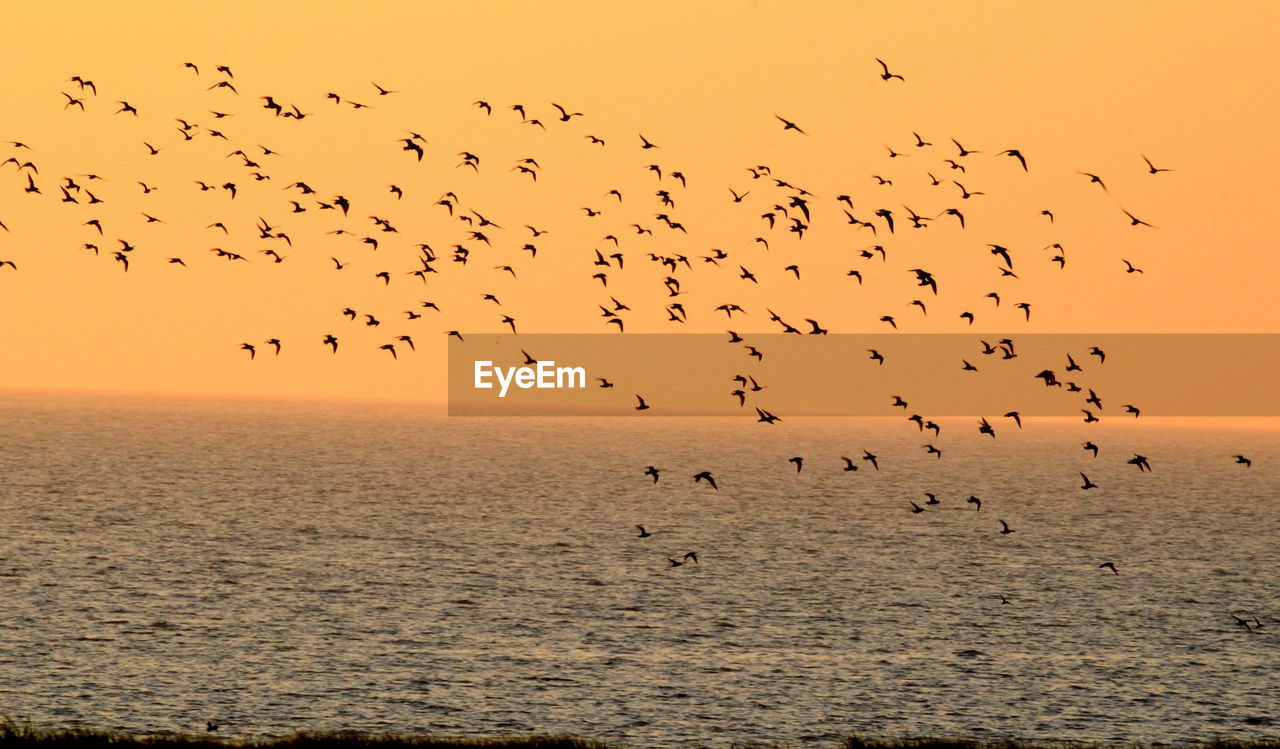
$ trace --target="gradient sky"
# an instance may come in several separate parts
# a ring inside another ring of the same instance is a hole
[[[727,326],[718,304],[736,302],[750,313],[732,328],[775,333],[766,306],[793,323],[812,317],[834,332],[886,332],[885,313],[913,332],[965,331],[961,310],[977,314],[976,332],[1278,332],[1280,317],[1271,281],[1280,268],[1271,221],[1280,121],[1272,93],[1280,89],[1280,59],[1271,51],[1280,20],[1275,4],[1040,4],[736,3],[474,3],[466,5],[308,3],[179,5],[142,1],[126,11],[96,3],[7,8],[10,37],[1,47],[0,140],[26,142],[30,152],[0,145],[0,155],[36,163],[42,196],[29,195],[12,162],[0,170],[0,258],[19,265],[0,272],[0,387],[380,397],[439,400],[445,396],[445,330],[500,332],[503,312],[517,318],[522,333],[607,332],[597,306],[615,296],[629,305],[627,332],[721,332]],[[802,240],[757,218],[786,194],[746,171],[758,163],[813,193],[811,228]],[[503,227],[485,248],[434,202],[447,191]],[[899,231],[875,236],[846,224],[837,195],[849,194],[861,220],[883,206],[899,215]],[[953,185],[930,186],[926,173],[950,179],[951,136],[973,150],[960,182],[987,195],[962,201]],[[675,273],[688,293],[672,301],[648,253],[686,254],[695,266]],[[347,220],[284,188],[297,179],[354,204]],[[615,252],[606,235],[616,234],[627,265],[600,288],[593,249]],[[953,206],[966,213],[966,231],[947,216],[922,231],[903,229],[904,204],[929,217]],[[91,206],[60,203],[61,176],[71,176],[106,202]],[[688,235],[661,228],[656,189],[669,189]],[[84,112],[62,108],[77,73],[97,84]],[[420,241],[441,256],[427,286],[411,275]],[[260,95],[300,106],[306,120],[284,120],[261,108]],[[1019,279],[1001,278],[987,242],[1010,247]],[[429,141],[421,165],[396,142],[411,129]],[[256,238],[259,216],[289,233],[293,246]],[[940,282],[937,298],[914,285],[910,267],[928,268]],[[240,94],[211,90],[219,64],[231,66]],[[418,345],[395,360],[377,347],[404,333]],[[231,150],[244,149],[272,179],[255,183]],[[127,275],[112,258],[120,237],[136,246]],[[196,181],[237,183],[239,197],[196,189]],[[525,156],[542,165],[537,183],[510,169]],[[344,306],[383,320],[376,330],[340,316]],[[687,189],[644,168],[650,163],[688,175]],[[379,250],[328,232],[340,228],[380,240]],[[359,111],[324,99],[330,90],[375,108]],[[667,323],[669,301],[687,306],[688,324]],[[479,172],[455,167],[464,149],[482,157]],[[1042,248],[1057,241],[1067,248],[1062,271]],[[448,260],[455,242],[473,250],[466,267]],[[713,247],[730,254],[720,269],[699,261]],[[514,102],[545,123],[546,131],[521,123]],[[877,242],[887,248],[887,262],[856,255]],[[251,259],[234,265],[209,252],[217,246]],[[798,122],[809,135],[784,132],[774,113]],[[180,117],[200,125],[184,143],[174,120]],[[881,81],[876,56],[907,80]],[[585,116],[558,122],[552,100]],[[369,215],[389,218],[399,233],[379,233]],[[1160,228],[1130,227],[1121,206]],[[1175,172],[1149,176],[1140,154]],[[1020,148],[1031,169],[994,153]],[[115,115],[118,100],[130,101],[142,116]],[[335,357],[319,341],[330,332],[342,341]],[[273,336],[285,342],[278,359],[261,343]],[[257,251],[270,246],[288,258],[277,265]],[[739,264],[756,273],[758,286],[737,278]],[[907,306],[914,297],[927,301],[929,317]],[[1075,171],[1097,172],[1109,194]],[[494,105],[490,118],[471,105],[478,98]],[[635,235],[633,221],[655,230],[652,238]],[[551,232],[531,241],[526,222]],[[1006,300],[999,309],[982,296],[991,290]],[[519,248],[529,240],[540,248],[536,260]],[[582,205],[605,210],[600,218],[586,219]],[[915,149],[913,130],[935,145]],[[641,151],[639,132],[661,147]],[[734,205],[727,188],[752,194]],[[1012,303],[1031,302],[1031,322]],[[1145,271],[1126,275],[1121,257]],[[255,362],[238,346],[259,345]],[[400,93],[381,97],[371,81]],[[102,220],[103,237],[83,223]],[[291,215],[289,198],[309,208]],[[864,286],[844,275],[860,268]],[[209,109],[236,115],[215,122]]]

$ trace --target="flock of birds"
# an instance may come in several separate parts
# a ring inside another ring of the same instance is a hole
[[[123,93],[102,96],[92,78],[72,75],[60,95],[65,117],[107,112],[113,119],[173,122],[166,140],[138,140],[138,154],[161,161],[199,143],[221,144],[236,175],[155,185],[126,174],[41,174],[37,139],[12,140],[0,174],[14,166],[16,192],[74,207],[84,238],[75,250],[116,263],[123,274],[140,264],[173,266],[175,272],[189,272],[199,263],[310,262],[388,289],[401,289],[404,275],[416,278],[411,288],[433,292],[440,277],[456,277],[478,262],[490,288],[475,294],[476,305],[491,310],[493,325],[517,334],[519,317],[493,288],[516,281],[548,252],[577,254],[603,328],[623,333],[633,316],[651,314],[678,331],[699,314],[729,322],[759,314],[733,301],[707,300],[693,288],[706,273],[718,274],[717,283],[752,290],[779,277],[793,283],[809,277],[799,262],[778,261],[780,246],[796,249],[816,222],[867,241],[846,273],[851,294],[873,281],[885,284],[901,236],[945,224],[965,232],[996,198],[970,177],[995,169],[1028,176],[1037,168],[1033,157],[1017,147],[989,147],[912,132],[900,150],[887,144],[877,173],[852,176],[861,185],[821,198],[777,165],[746,163],[740,179],[714,188],[728,210],[740,211],[755,236],[741,248],[712,247],[691,255],[676,247],[691,242],[690,228],[676,208],[698,176],[663,158],[661,140],[638,132],[605,136],[585,128],[591,117],[554,101],[543,107],[474,100],[467,117],[505,119],[512,132],[568,132],[586,153],[621,152],[657,189],[638,197],[616,186],[600,191],[598,203],[582,206],[578,219],[601,236],[594,247],[551,249],[553,229],[512,219],[463,198],[466,177],[492,173],[492,158],[469,147],[457,151],[453,170],[459,185],[424,197],[411,189],[412,178],[391,182],[377,198],[326,188],[304,174],[305,164],[285,164],[289,134],[277,124],[332,117],[335,112],[369,113],[404,94],[375,82],[362,93],[329,93],[320,100],[297,102],[276,93],[246,92],[230,67],[184,62],[181,70],[208,106],[201,112],[144,111]],[[159,190],[223,199],[225,205],[254,201],[252,227],[220,219],[193,229],[212,238],[200,256],[157,253],[134,235],[141,227],[179,221],[181,217],[153,215],[146,202]],[[1061,272],[1069,255],[1062,242],[1047,242],[1036,260],[1016,259],[1017,251],[994,241],[976,244],[1000,287],[968,302],[955,318],[972,327],[981,308],[1013,310],[1029,324],[1033,304],[1016,296],[1019,271],[1033,263]],[[1087,382],[1086,367],[1104,367],[1106,353],[1096,347],[1063,354],[1064,366],[1037,373],[1044,386],[1077,395],[1085,423],[1099,422],[1104,400]],[[422,299],[394,314],[348,306],[334,311],[334,323],[374,332],[393,316],[401,326],[447,316],[437,299]],[[900,270],[919,292],[904,305],[912,315],[928,316],[947,280],[913,257]],[[401,240],[401,217],[376,206],[400,205],[448,219],[452,233],[425,241]],[[404,170],[419,168],[435,147],[421,132],[400,127],[385,137],[384,150],[401,154]],[[767,426],[783,420],[768,410],[754,372],[738,375],[726,395]],[[544,156],[535,153],[497,166],[498,177],[523,181],[530,189],[545,183]],[[814,317],[790,317],[765,308],[768,324],[789,335],[826,335],[830,330]],[[648,267],[655,277],[645,302],[617,298],[618,281]],[[894,181],[932,192],[934,207],[919,212],[893,199]],[[393,360],[417,350],[414,334],[398,331],[371,344]],[[975,346],[974,360],[1006,361],[1018,357],[1015,341],[1007,337]],[[289,346],[275,335],[236,344],[250,362],[258,353],[281,356]],[[299,344],[346,352],[349,334],[332,327]],[[1133,164],[1118,167],[1157,181],[1172,170],[1137,152]],[[728,344],[742,349],[745,366],[767,354],[744,333],[729,329]],[[779,138],[812,138],[810,129],[780,114],[773,115]],[[1143,233],[1158,227],[1116,203],[1114,220]],[[843,471],[880,470],[877,456],[866,449],[858,460],[842,456]],[[1078,170],[1082,188],[1112,195],[1107,181],[1095,171]],[[941,426],[926,415],[912,413],[906,420],[938,441]],[[876,58],[884,86],[905,86],[907,79]],[[922,504],[908,499],[910,513],[922,515],[942,502],[928,491]],[[1029,217],[1050,232],[1059,220],[1050,206]],[[887,310],[875,320],[896,332],[906,313]],[[273,132],[282,142],[264,145],[240,132]],[[1142,473],[1153,470],[1148,457],[1136,453],[1126,461]],[[692,480],[718,492],[714,473],[703,469]],[[469,314],[464,325],[440,332],[463,340],[463,327],[484,325]],[[1116,273],[1143,274],[1130,259],[1117,258]],[[979,434],[996,439],[996,427],[985,416],[976,424]],[[699,561],[693,551],[668,560],[672,568]],[[636,412],[662,410],[636,392]],[[0,272],[21,270],[18,260],[0,257]],[[657,485],[662,469],[648,465],[642,474]],[[921,449],[940,460],[944,450],[929,441]],[[889,407],[910,410],[907,399],[894,394]],[[1021,413],[1012,409],[1002,416],[1021,429]],[[887,357],[869,348],[867,359],[882,367]],[[798,474],[806,467],[803,455],[787,460]],[[1082,470],[1080,490],[1100,487]],[[1138,419],[1140,408],[1128,402],[1120,412]],[[1098,568],[1119,576],[1117,564],[1104,560]],[[1081,446],[1096,459],[1100,448],[1090,440]],[[1253,632],[1263,624],[1255,618],[1239,622]],[[978,373],[980,367],[964,358],[961,370]],[[332,253],[314,250],[322,243],[343,248]],[[965,500],[980,512],[983,500],[972,495]],[[1252,459],[1236,454],[1234,461],[1248,469]],[[597,378],[600,389],[616,387],[608,378]],[[1003,536],[1016,531],[997,518]],[[641,540],[654,535],[638,525]],[[226,161],[213,171],[226,175]]]

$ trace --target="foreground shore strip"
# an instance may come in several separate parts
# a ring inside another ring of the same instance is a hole
[[[167,733],[146,735],[137,735],[92,729],[41,730],[7,721],[0,723],[0,747],[146,747],[150,749],[185,747],[256,749],[343,749],[372,746],[378,749],[447,749],[456,748],[515,749],[623,749],[627,744],[612,744],[566,736],[532,736],[512,738],[463,738],[345,732],[313,733],[301,732],[288,737],[263,739],[224,739],[209,735]],[[1042,742],[987,741],[936,738],[880,739],[852,736],[835,745],[843,749],[1122,749],[1155,749],[1169,744],[1130,744],[1124,745]],[[1264,739],[1255,741],[1216,741],[1178,745],[1178,749],[1280,749],[1280,739]],[[786,747],[790,744],[756,744],[752,747]]]

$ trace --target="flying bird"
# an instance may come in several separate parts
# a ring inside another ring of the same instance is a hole
[[[887,81],[896,78],[905,82],[905,78],[903,76],[891,73],[886,63],[879,58],[875,58],[877,62],[882,68],[881,80]]]
[[[997,155],[1008,155],[1017,159],[1020,163],[1024,171],[1028,171],[1026,160],[1019,150],[1015,149],[1008,149]]]
[[[1157,168],[1145,155],[1141,155],[1148,168],[1148,173],[1154,175],[1163,172],[1169,172],[1173,171],[1172,169],[1162,168]]]
[[[1122,212],[1131,220],[1131,226],[1145,226],[1149,228],[1158,228],[1138,218],[1128,211],[1122,208]]]
[[[780,116],[775,114],[775,117],[784,124],[784,131],[789,130],[793,130],[801,134],[807,134],[804,130],[799,127],[796,123],[788,120]]]

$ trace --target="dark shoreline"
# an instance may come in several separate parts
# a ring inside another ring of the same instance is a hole
[[[529,736],[510,738],[485,737],[464,738],[421,735],[348,732],[298,733],[287,737],[251,739],[221,738],[214,732],[198,734],[164,733],[137,735],[98,729],[39,729],[5,720],[0,725],[0,747],[132,747],[158,749],[183,747],[257,749],[354,749],[358,747],[375,747],[379,749],[625,749],[626,743],[611,743],[568,736]],[[1180,749],[1280,749],[1280,739],[1242,740],[1214,740],[1189,744],[1141,743],[1119,744],[1056,742],[985,741],[966,739],[925,737],[898,739],[885,739],[851,736],[833,746],[843,749],[1151,749],[1176,746]],[[788,743],[732,743],[734,747],[789,747]],[[682,744],[687,747],[704,745]]]

